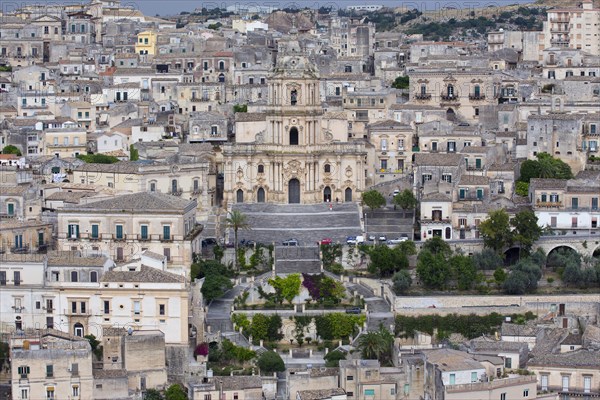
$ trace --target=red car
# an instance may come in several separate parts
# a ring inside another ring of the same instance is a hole
[[[321,246],[322,245],[328,245],[332,244],[332,239],[330,238],[325,238],[320,241]]]

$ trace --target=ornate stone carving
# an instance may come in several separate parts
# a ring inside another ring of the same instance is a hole
[[[349,178],[353,175],[352,167],[348,166],[345,171],[345,175]]]
[[[259,132],[255,135],[255,142],[259,144],[264,142],[265,137],[264,139],[265,131],[263,130]]]
[[[332,141],[333,139],[333,135],[330,129],[324,129],[324,140],[327,141]]]

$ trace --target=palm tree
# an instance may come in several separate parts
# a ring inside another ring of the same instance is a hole
[[[380,325],[379,330],[365,333],[359,339],[359,348],[361,349],[362,357],[365,359],[376,359],[380,361],[381,365],[390,365],[392,362],[394,336],[382,325]]]
[[[229,228],[233,228],[234,232],[234,236],[235,258],[235,265],[237,270],[238,264],[238,233],[239,229],[249,229],[249,225],[247,221],[247,216],[238,210],[233,210],[229,212],[229,215],[226,220],[227,226]]]

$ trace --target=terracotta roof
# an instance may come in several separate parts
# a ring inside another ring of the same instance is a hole
[[[180,213],[191,205],[194,201],[183,199],[179,197],[155,192],[138,192],[140,193],[127,194],[109,199],[86,204],[77,207],[69,208],[69,210],[94,210],[98,212],[104,211],[113,212],[143,212],[157,211],[164,212],[176,212]]]
[[[342,388],[333,388],[331,389],[307,390],[302,390],[297,392],[298,400],[324,400],[328,399],[332,396],[337,396],[347,394]]]
[[[459,154],[451,154],[429,153],[416,153],[415,156],[415,164],[418,166],[459,166],[463,161],[463,155]]]

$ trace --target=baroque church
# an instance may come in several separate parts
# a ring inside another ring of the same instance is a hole
[[[263,112],[247,113],[236,113],[235,127],[236,141],[223,145],[224,175],[224,199],[229,203],[248,203],[311,204],[323,202],[347,202],[358,201],[365,186],[365,176],[367,165],[367,152],[364,141],[348,141],[347,116],[342,112],[325,112],[322,107],[321,84],[318,71],[301,47],[297,37],[293,35],[286,40],[282,39],[279,43],[277,61],[268,78],[268,103]]]

